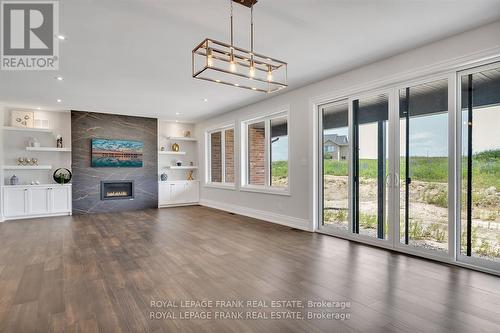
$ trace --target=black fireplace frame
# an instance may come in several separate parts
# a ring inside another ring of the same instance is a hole
[[[105,181],[101,181],[100,190],[100,196],[101,200],[133,200],[135,197],[135,187],[134,180],[103,180]],[[130,196],[122,197],[124,196],[112,197],[106,197],[104,191],[106,183],[107,184],[114,184],[117,183],[127,183],[131,184],[132,192]]]

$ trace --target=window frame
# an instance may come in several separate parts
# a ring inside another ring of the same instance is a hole
[[[260,115],[256,117],[241,121],[241,147],[240,180],[240,190],[242,191],[264,193],[282,195],[287,196],[291,196],[291,185],[290,187],[291,172],[290,155],[291,157],[290,132],[290,123],[289,106],[286,106],[265,114]],[[288,143],[287,148],[288,158],[287,162],[288,168],[288,179],[287,186],[282,187],[278,186],[271,186],[271,146],[270,141],[271,127],[271,120],[278,119],[281,118],[285,118],[287,122],[287,129]],[[261,185],[249,184],[249,171],[248,151],[249,153],[248,127],[253,124],[259,123],[264,121],[265,135],[265,150],[264,154],[265,168],[265,185]]]
[[[235,189],[236,183],[236,133],[234,124],[230,124],[228,125],[220,126],[206,130],[205,137],[205,143],[206,141],[205,149],[206,155],[205,176],[205,186],[208,187],[224,188],[229,189]],[[212,150],[211,139],[213,133],[221,133],[221,182],[212,182]],[[233,131],[233,146],[234,182],[226,182],[226,132],[231,130]]]

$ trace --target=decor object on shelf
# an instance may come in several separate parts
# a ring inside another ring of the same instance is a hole
[[[29,140],[28,145],[30,147],[40,147],[40,143],[38,139],[34,137]]]
[[[38,165],[38,159],[36,158],[18,157],[17,160],[17,165],[21,166],[25,166],[32,165],[30,166]]]
[[[56,147],[59,148],[63,148],[63,139],[61,135],[57,135],[56,140]]]
[[[162,173],[160,176],[161,181],[167,181],[168,179],[168,175],[166,173]]]
[[[165,151],[165,147],[163,146],[161,146],[160,151]]]
[[[192,166],[194,166],[194,162],[192,160],[189,165]]]
[[[267,93],[275,92],[287,87],[287,63],[254,52],[254,35],[253,8],[257,0],[230,0],[230,44],[225,43],[207,38],[197,45],[192,52],[192,77],[194,78],[252,90]],[[250,51],[234,46],[233,29],[233,1],[239,4],[250,8]]]
[[[180,160],[179,159],[176,163],[177,166],[182,166],[182,161]]]
[[[180,150],[180,146],[176,143],[173,143],[171,147],[172,151],[178,152]]]
[[[187,180],[194,180],[193,175],[194,171],[193,170],[189,170],[187,173]]]
[[[59,168],[55,170],[53,174],[53,178],[55,182],[62,185],[70,182],[72,178],[72,174],[71,171],[65,168]]]
[[[10,185],[18,185],[19,183],[19,178],[14,174],[10,179]]]
[[[188,138],[191,137],[191,132],[188,130],[187,130],[183,132],[184,137]]]
[[[98,139],[92,139],[92,159],[91,163],[92,167],[143,167],[143,150],[144,144],[142,141],[124,140]]]
[[[12,110],[11,113],[11,126],[15,127],[32,128],[33,128],[34,122],[33,123],[34,116],[34,112],[30,111],[18,110]]]
[[[32,180],[31,183],[31,185],[40,185],[40,181],[36,180]]]

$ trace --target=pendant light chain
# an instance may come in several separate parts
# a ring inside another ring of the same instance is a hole
[[[234,42],[233,39],[233,0],[229,0],[230,4],[230,44],[232,48],[234,44],[232,43]]]
[[[254,30],[253,13],[253,8],[254,4],[252,1],[251,10],[251,50],[250,50],[253,56],[254,46]]]

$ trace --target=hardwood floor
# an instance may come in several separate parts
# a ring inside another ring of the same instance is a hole
[[[482,273],[399,254],[323,235],[299,231],[277,225],[202,207],[181,208],[17,221],[0,223],[0,332],[289,332],[500,332],[500,278]],[[247,314],[253,312],[272,316],[286,309],[307,315],[308,311],[319,313],[319,309],[290,307],[270,308],[240,308],[153,308],[150,301],[181,301],[209,300],[213,301],[238,300],[266,301],[269,306],[273,300],[326,300],[350,302],[350,309],[322,308],[323,312],[349,313],[349,320],[318,319],[314,320],[229,319],[221,320],[150,319],[151,314],[193,312],[199,315],[223,311]]]

